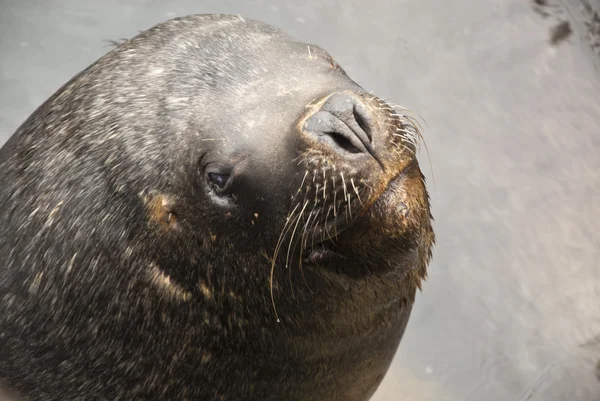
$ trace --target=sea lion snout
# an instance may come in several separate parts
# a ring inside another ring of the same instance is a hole
[[[303,128],[304,132],[312,135],[320,142],[325,144],[332,150],[342,155],[351,154],[369,155],[382,164],[375,150],[373,138],[374,125],[372,116],[366,106],[359,100],[358,96],[345,92],[336,92],[328,97],[319,109],[306,119]]]

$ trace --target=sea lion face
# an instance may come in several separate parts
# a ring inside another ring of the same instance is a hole
[[[349,78],[327,52],[317,46],[297,43],[285,38],[260,47],[247,46],[252,50],[232,62],[234,70],[259,71],[260,75],[218,91],[218,101],[209,102],[210,112],[197,119],[197,130],[203,132],[199,167],[204,189],[205,208],[212,210],[214,220],[209,225],[213,233],[226,232],[224,241],[240,243],[240,233],[248,233],[247,247],[260,250],[270,260],[272,269],[318,266],[336,270],[343,274],[358,276],[394,271],[412,275],[416,283],[423,277],[433,241],[427,193],[415,154],[420,133],[414,120],[369,93]]]

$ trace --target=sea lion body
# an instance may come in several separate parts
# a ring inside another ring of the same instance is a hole
[[[30,400],[166,400],[369,400],[387,370],[407,324],[416,290],[424,276],[434,240],[425,183],[415,158],[416,128],[382,101],[362,90],[320,47],[300,43],[275,28],[259,22],[228,15],[195,15],[164,22],[117,47],[71,80],[32,114],[0,150],[0,382],[8,391]]]

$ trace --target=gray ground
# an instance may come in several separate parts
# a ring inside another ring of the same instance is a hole
[[[106,0],[91,2],[76,0],[0,0],[0,145],[32,111],[68,79],[107,51],[105,40],[131,36],[164,19],[183,14],[215,12],[238,13],[276,25],[301,39],[326,47],[354,79],[377,94],[412,109],[426,120],[425,133],[435,175],[435,187],[430,179],[438,242],[428,281],[419,297],[407,333],[392,367],[374,401],[474,400],[600,401],[600,384],[595,367],[600,357],[600,232],[597,228],[600,215],[600,81],[600,35],[599,0],[588,0],[589,7],[582,7],[582,0],[404,0],[212,1]],[[426,174],[431,177],[425,151],[420,158]]]

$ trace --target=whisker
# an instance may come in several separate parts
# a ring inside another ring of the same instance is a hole
[[[298,226],[300,221],[309,202],[307,201],[306,201],[297,219],[296,218],[296,223],[289,243],[288,250],[286,258],[286,268],[288,268],[289,264],[289,258],[291,250],[291,246]]]
[[[300,204],[296,204],[296,206],[290,214],[289,214],[285,224],[282,230],[282,232],[277,243],[273,258],[275,261],[277,257],[286,234],[290,231],[291,226],[290,222],[292,221],[291,218],[295,212],[299,205]],[[273,267],[275,263],[276,262],[273,262]]]
[[[326,175],[326,171],[324,167],[323,172],[323,184],[324,182],[323,191],[323,195],[324,203],[326,200],[326,192],[327,184]]]
[[[358,191],[354,183],[354,179],[352,177],[351,179],[351,183],[354,190],[361,205],[363,205],[363,203],[361,199]]]
[[[275,303],[274,296],[273,285],[275,266],[276,262],[283,240],[289,231],[290,223],[292,221],[292,217],[296,210],[299,205],[300,204],[296,204],[296,206],[288,216],[285,224],[280,235],[274,254],[272,261],[270,276],[270,292],[273,309],[278,323],[280,321],[279,317]]]
[[[333,177],[332,178],[334,189],[333,191],[334,197],[333,203],[334,207],[334,217],[337,217],[337,211],[336,207],[337,193],[338,192],[336,187],[335,186],[335,176]]]
[[[305,174],[299,188],[298,192],[300,192],[302,189],[304,185],[306,179],[309,173],[308,174],[308,169],[307,171],[306,169]]]
[[[340,172],[341,179],[342,179],[344,194],[344,199],[347,200],[347,192],[346,185],[344,177],[343,172]]]
[[[348,223],[348,216],[352,221],[351,199],[351,195],[352,194],[348,193],[347,198],[347,210],[348,212],[346,216],[346,223]]]
[[[368,187],[371,191],[374,191],[374,188],[373,187],[369,185],[367,181],[361,180],[361,184],[364,186]]]
[[[405,147],[402,147],[398,144],[392,141],[391,143],[397,148],[401,150],[404,150]]]

